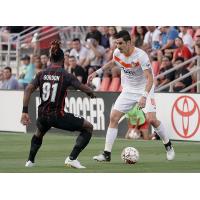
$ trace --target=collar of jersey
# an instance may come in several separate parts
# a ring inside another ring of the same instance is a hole
[[[124,54],[125,57],[130,57],[133,53],[135,50],[135,46],[132,51],[128,54],[126,54],[128,55]]]
[[[51,63],[50,68],[62,68],[62,66],[54,64],[52,64]]]

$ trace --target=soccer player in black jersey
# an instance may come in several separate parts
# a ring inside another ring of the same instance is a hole
[[[38,73],[35,78],[26,88],[24,93],[23,104],[23,109],[22,113],[21,122],[24,125],[28,125],[30,122],[30,118],[28,114],[28,106],[31,94],[39,87],[40,93],[41,103],[38,108],[38,112],[37,127],[36,133],[32,136],[30,151],[29,155],[28,160],[25,165],[27,167],[33,167],[35,164],[35,157],[38,151],[42,144],[43,137],[48,130],[53,127],[65,130],[74,131],[80,131],[80,133],[72,150],[72,151],[65,161],[65,165],[76,168],[84,168],[77,159],[79,154],[88,144],[91,138],[93,129],[93,125],[81,117],[77,117],[70,113],[64,113],[65,98],[67,94],[67,88],[71,86],[82,91],[86,93],[89,97],[94,98],[95,96],[90,88],[80,83],[76,77],[71,74],[67,73],[63,67],[64,54],[60,47],[60,41],[53,41],[50,50],[50,57],[51,65],[45,70]]]

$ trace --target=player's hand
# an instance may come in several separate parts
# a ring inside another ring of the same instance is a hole
[[[29,113],[22,113],[21,119],[21,123],[24,125],[29,125],[31,122],[30,118],[28,114]]]
[[[97,74],[95,73],[97,72],[94,72],[88,76],[87,83],[88,84],[95,78]]]
[[[139,101],[138,104],[139,109],[145,108],[146,104],[146,97],[142,96]]]

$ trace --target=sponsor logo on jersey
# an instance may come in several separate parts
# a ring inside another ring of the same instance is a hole
[[[137,62],[131,62],[131,66],[134,67],[139,67],[140,65],[139,61],[135,61]]]
[[[123,68],[124,73],[130,75],[136,75],[134,71],[127,69],[128,68],[121,67],[122,70]]]

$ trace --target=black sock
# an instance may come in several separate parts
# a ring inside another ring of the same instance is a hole
[[[34,162],[35,157],[38,151],[42,144],[42,138],[36,137],[38,136],[33,135],[31,142],[31,146],[28,160],[31,160],[29,161]]]
[[[105,151],[104,150],[104,155],[110,157],[111,156],[111,152]]]
[[[170,150],[172,147],[172,145],[169,139],[169,142],[166,144],[164,144],[166,150]]]
[[[91,138],[92,134],[89,132],[85,130],[81,132],[78,137],[77,137],[75,146],[74,146],[72,151],[69,157],[71,161],[72,160],[75,160],[83,149],[87,146]]]

